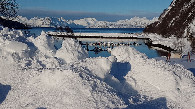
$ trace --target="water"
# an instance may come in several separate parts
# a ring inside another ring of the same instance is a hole
[[[73,31],[77,33],[81,33],[79,32],[84,33],[140,33],[145,29],[141,28],[74,28]]]
[[[126,40],[118,39],[77,39],[80,41],[85,44],[87,44],[85,43],[92,44],[88,46],[88,49],[89,57],[98,57],[100,56],[105,57],[109,57],[111,54],[107,51],[115,47],[117,46],[109,46],[99,45],[95,45],[95,43],[100,43],[98,42],[105,43],[112,43],[116,45],[118,44],[116,43],[123,44],[127,44],[124,46],[129,46],[134,48],[140,52],[145,54],[149,57],[147,58],[153,58],[163,56],[167,55],[166,54],[166,52],[161,51],[150,48],[146,45],[145,44],[143,40],[135,40],[129,39],[131,40],[124,39]],[[73,28],[73,31],[76,33],[141,33],[143,30],[143,28]],[[28,30],[36,36],[41,35],[39,34],[43,31],[47,32],[50,31],[56,31],[56,29],[54,28],[33,28]],[[55,44],[55,46],[59,49],[61,46],[62,41],[61,40],[57,40]],[[83,48],[87,49],[87,47],[86,45],[82,45]],[[100,48],[103,50],[95,50],[95,53],[94,50],[96,48]]]
[[[108,57],[112,54],[109,53],[109,50],[120,45],[133,47],[134,48],[140,52],[145,54],[149,57],[147,58],[153,58],[162,56],[166,55],[164,53],[160,53],[163,51],[158,51],[154,49],[150,48],[146,45],[145,44],[143,40],[123,39],[79,39],[77,40],[81,41],[84,45],[81,46],[87,50],[87,46],[86,43],[90,44],[88,45],[88,49],[89,57],[97,57],[101,56],[104,57]],[[98,51],[96,49],[94,52],[94,48],[98,48],[96,47],[103,49]]]
[[[141,33],[143,30],[143,28],[73,28],[73,31],[76,33]],[[28,29],[28,31],[29,31],[37,36],[40,35],[41,32],[44,31],[46,32],[51,31],[57,31],[56,28],[48,27],[34,27],[36,28]]]

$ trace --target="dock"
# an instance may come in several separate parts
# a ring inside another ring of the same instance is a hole
[[[48,36],[51,36],[57,38],[63,38],[61,39],[68,38],[75,38],[73,39],[82,38],[90,38],[105,39],[131,39],[144,40],[146,45],[150,47],[156,47],[161,48],[168,51],[176,51],[170,47],[165,46],[160,44],[153,44],[151,39],[149,38],[136,37],[132,37],[128,36],[130,37],[122,36],[124,37],[116,36],[108,36],[110,37],[106,36],[102,36],[90,35],[92,36],[84,35],[73,35],[65,34],[67,35],[63,34],[61,35],[59,34],[48,34]]]
[[[108,39],[132,39],[145,40],[149,40],[149,38],[133,37],[114,37],[116,36],[111,37],[103,36],[86,36],[82,35],[84,36],[76,35],[58,35],[60,34],[56,35],[52,34],[47,34],[50,36],[62,38],[95,38]]]

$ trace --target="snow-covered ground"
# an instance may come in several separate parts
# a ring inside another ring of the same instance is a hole
[[[192,72],[193,72],[193,73],[195,77],[195,55],[192,55],[191,58],[191,63],[188,59],[188,56],[186,55],[181,58],[171,58],[169,62],[170,64],[175,65],[173,64],[178,64],[182,65],[185,69],[187,69]],[[154,59],[158,60],[162,60],[166,61],[168,59],[165,57],[158,57]]]
[[[61,18],[48,17],[42,18],[35,17],[30,19],[28,19],[25,17],[19,16],[14,19],[16,21],[18,21],[31,27],[56,27],[61,26],[65,27],[66,26],[70,26],[72,28],[144,28],[148,25],[158,20],[158,18],[154,18],[151,20],[148,19],[144,17],[142,18],[136,17],[130,18],[132,19],[121,20],[114,22],[103,21],[99,21],[94,18],[87,18],[76,20],[65,20],[65,19],[61,17]]]
[[[0,76],[0,108],[5,109],[37,109],[41,108],[54,109],[60,109],[64,108],[73,109],[111,108],[142,108],[165,109],[169,108],[180,109],[182,108],[187,109],[195,109],[195,92],[194,94],[195,86],[195,79],[192,72],[186,70],[183,66],[178,64],[172,65],[162,60],[158,61],[155,59],[149,59],[143,54],[130,47],[121,46],[114,48],[111,52],[112,56],[105,58],[106,57],[88,58],[87,53],[79,44],[76,40],[71,39],[67,39],[63,41],[61,49],[57,50],[54,47],[54,40],[48,36],[43,31],[39,37],[27,37],[19,30],[10,30],[7,28],[2,28],[0,31]]]
[[[180,51],[183,53],[180,55],[185,55],[192,50],[191,46],[191,42],[187,39],[189,38],[178,38],[173,36],[171,37],[166,38],[161,36],[163,35],[153,34],[142,34],[142,36],[146,38],[150,38],[153,44],[160,44],[165,46],[170,47],[175,50]]]

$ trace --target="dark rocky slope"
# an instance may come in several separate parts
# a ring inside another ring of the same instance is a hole
[[[169,8],[164,11],[159,18],[159,21],[156,22],[147,26],[144,31],[146,33],[155,33],[163,35],[165,37],[169,37],[170,35],[174,35],[178,37],[190,37],[195,34],[191,32],[190,31],[189,25],[194,21],[195,17],[195,0],[174,0],[171,4]]]
[[[147,26],[144,30],[145,33],[156,33],[161,35],[165,37],[168,37],[172,35],[179,38],[183,37],[187,37],[191,43],[192,50],[195,54],[195,0],[173,0],[171,4],[160,16],[157,22],[155,22]]]
[[[3,19],[1,16],[0,19],[0,25],[4,26],[5,27],[19,29],[26,29],[29,27],[27,27],[23,24],[16,21],[9,20]]]

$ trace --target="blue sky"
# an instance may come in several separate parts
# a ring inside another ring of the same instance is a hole
[[[128,19],[134,16],[151,18],[154,17],[159,16],[162,11],[169,6],[172,1],[173,0],[18,0],[19,8],[20,6],[19,14],[25,16],[29,17],[38,16],[42,17],[46,16],[59,17],[64,17],[67,19],[78,19],[86,17],[93,17],[99,20],[116,21],[114,20],[124,19]]]

